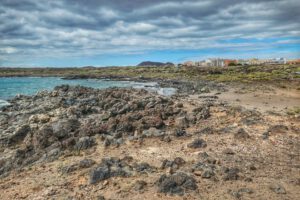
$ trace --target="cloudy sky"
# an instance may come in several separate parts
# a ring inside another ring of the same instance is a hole
[[[164,0],[13,0],[0,0],[0,66],[21,66],[25,67],[38,66],[78,66],[93,65],[97,66],[122,65],[135,65],[142,61],[148,60],[179,63],[188,60],[198,60],[210,57],[239,58],[259,57],[260,58],[279,57],[295,58],[300,56],[300,0],[253,0],[249,1],[237,0]]]

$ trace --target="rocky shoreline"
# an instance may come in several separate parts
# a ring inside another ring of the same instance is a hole
[[[196,81],[188,81],[177,79],[171,79],[151,78],[139,77],[117,76],[104,76],[82,75],[75,75],[71,76],[66,76],[61,79],[63,79],[67,80],[88,79],[101,79],[110,81],[131,81],[145,83],[149,82],[153,82],[157,83],[159,87],[164,88],[173,88],[177,89],[178,93],[187,95],[190,94],[196,94],[207,93],[212,90],[220,92],[221,91],[226,91],[226,86],[222,83],[218,83],[211,81],[198,80]]]
[[[299,118],[293,118],[282,115],[273,115],[230,105],[218,99],[216,95],[199,96],[197,100],[190,98],[190,94],[199,95],[210,91],[221,92],[227,89],[221,84],[209,84],[202,82],[196,82],[161,81],[160,85],[177,88],[180,94],[169,97],[158,95],[142,89],[113,88],[101,90],[77,86],[73,87],[66,85],[58,86],[52,91],[42,91],[33,96],[18,96],[10,100],[10,105],[1,108],[0,115],[0,189],[5,192],[0,194],[1,199],[183,199],[260,199],[296,199],[299,194],[300,183],[299,136]]]

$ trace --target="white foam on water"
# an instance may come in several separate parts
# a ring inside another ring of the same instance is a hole
[[[171,96],[175,94],[177,90],[178,89],[172,88],[158,88],[157,93],[161,95],[167,96]]]
[[[169,88],[153,87],[145,87],[143,88],[151,92],[154,92],[160,95],[167,96],[171,96],[175,94],[176,94],[177,90],[176,88]]]
[[[10,105],[9,102],[8,102],[4,100],[1,100],[0,98],[0,107],[7,106],[5,105]]]

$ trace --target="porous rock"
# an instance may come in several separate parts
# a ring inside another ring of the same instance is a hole
[[[171,176],[162,175],[158,181],[158,184],[159,192],[164,193],[174,194],[179,195],[184,195],[185,192],[189,190],[196,190],[197,188],[196,180],[191,176],[185,173],[181,172],[177,172],[177,173],[170,175]]]

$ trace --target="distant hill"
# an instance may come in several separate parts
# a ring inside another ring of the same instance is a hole
[[[165,63],[159,62],[146,61],[142,62],[136,66],[174,66],[174,64],[170,62]]]
[[[90,69],[95,69],[97,67],[91,66],[85,66],[81,68]]]

